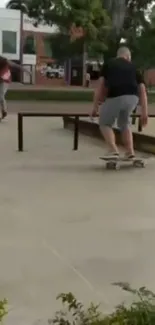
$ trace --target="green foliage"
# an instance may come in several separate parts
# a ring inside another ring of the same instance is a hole
[[[150,16],[150,20],[148,21],[144,20],[143,25],[141,20],[141,32],[137,34],[135,28],[128,30],[127,37],[127,44],[131,49],[133,54],[133,58],[139,68],[143,69],[142,70],[150,68],[155,67],[155,58],[154,54],[155,48],[155,32],[154,17],[154,13],[152,12]],[[139,9],[140,11],[140,7],[136,9],[138,10]]]
[[[7,314],[7,300],[5,299],[3,300],[1,300],[0,303],[0,324],[4,318]]]
[[[61,310],[55,314],[55,319],[49,320],[49,324],[64,325],[155,325],[155,294],[143,287],[138,290],[131,288],[129,284],[125,283],[116,283],[116,285],[134,296],[134,302],[128,307],[123,304],[116,307],[115,311],[108,316],[104,316],[99,310],[99,306],[92,304],[87,308],[85,309],[82,303],[77,300],[72,293],[64,294],[64,293],[58,296],[58,299],[61,299],[63,306],[68,308],[64,310]]]
[[[82,27],[84,31],[84,35],[82,38],[83,43],[87,44],[88,47],[92,47],[96,52],[101,52],[105,49],[107,36],[109,32],[110,26],[110,20],[107,12],[102,5],[102,0],[51,0],[46,1],[42,0],[31,0],[29,7],[29,12],[30,16],[34,18],[37,22],[41,21],[45,21],[47,24],[52,25],[54,24],[58,26],[61,34],[66,35],[70,35],[70,29],[74,23],[77,27]]]
[[[112,57],[116,54],[116,50],[120,44],[120,39],[124,38],[133,51],[136,52],[137,62],[139,58],[142,54],[137,52],[143,49],[141,47],[137,42],[137,40],[139,44],[139,39],[140,29],[144,29],[144,30],[148,28],[149,24],[146,18],[146,11],[148,7],[152,2],[152,0],[110,0],[112,1],[107,0],[103,0],[103,5],[105,4],[111,19],[112,23],[112,32],[108,38],[108,49],[105,54],[105,59]],[[144,39],[141,39],[140,42],[143,43]],[[119,30],[119,34],[115,32]],[[146,56],[145,59],[146,61]]]
[[[133,43],[131,47],[133,50],[133,58],[139,68],[144,69],[155,67],[155,58],[154,54],[155,50],[155,29],[148,28],[142,32],[141,36],[137,38],[136,42],[135,42],[133,46]]]
[[[125,17],[124,26],[123,26],[125,31],[129,31],[134,33],[139,27],[143,27],[147,26],[147,24],[146,11],[148,7],[153,1],[151,0],[129,0],[127,1],[128,3]]]
[[[53,34],[51,37],[51,44],[53,56],[53,58],[60,62],[64,62],[66,59],[81,55],[83,52],[83,48],[84,48],[83,44],[83,40],[79,39],[74,42],[70,42],[70,38],[69,35],[64,34],[60,33],[56,33],[58,34]]]

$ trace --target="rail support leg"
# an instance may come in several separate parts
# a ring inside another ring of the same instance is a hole
[[[23,117],[21,113],[18,113],[18,151],[21,152],[23,151]]]
[[[76,151],[78,150],[78,146],[79,134],[79,116],[75,116],[74,123],[74,139],[73,150]]]
[[[136,123],[136,117],[137,116],[132,116],[132,125],[135,125]],[[137,107],[136,107],[133,112],[133,115],[135,114],[136,115]]]
[[[142,132],[142,126],[140,117],[139,116],[138,123],[138,132]]]

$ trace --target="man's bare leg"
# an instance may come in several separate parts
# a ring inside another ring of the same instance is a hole
[[[114,153],[119,154],[119,152],[118,148],[116,144],[116,141],[114,132],[112,128],[107,126],[103,126],[105,127],[100,127],[101,134],[102,134],[108,147],[109,147],[110,151]]]
[[[133,136],[132,131],[130,126],[127,126],[122,132],[122,139],[124,146],[126,150],[126,154],[130,156],[135,156],[134,147],[133,140]]]

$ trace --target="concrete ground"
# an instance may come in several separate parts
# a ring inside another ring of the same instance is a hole
[[[22,153],[16,152],[16,119],[15,115],[10,115],[7,120],[0,125],[0,221],[0,298],[6,297],[9,302],[9,314],[5,324],[10,325],[47,325],[47,320],[52,317],[59,305],[55,298],[59,293],[72,291],[76,296],[86,304],[91,301],[101,302],[101,308],[106,312],[124,299],[130,299],[129,295],[112,286],[113,282],[126,281],[137,287],[145,285],[155,291],[155,283],[154,279],[155,269],[154,249],[155,245],[155,202],[154,197],[155,159],[150,160],[146,169],[136,169],[124,167],[119,171],[106,171],[98,157],[104,154],[105,150],[98,141],[80,135],[80,147],[78,152],[72,152],[72,132],[62,129],[62,119],[25,119],[24,124],[25,146],[26,151]]]

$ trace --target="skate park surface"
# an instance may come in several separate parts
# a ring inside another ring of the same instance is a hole
[[[55,311],[60,307],[55,297],[60,293],[71,291],[80,300],[87,304],[92,301],[101,303],[101,309],[107,313],[116,305],[124,300],[130,300],[131,296],[112,285],[113,282],[128,282],[134,287],[147,286],[150,290],[155,290],[155,283],[154,279],[155,269],[154,249],[155,245],[155,202],[154,198],[155,158],[151,157],[145,169],[123,168],[119,171],[107,171],[99,159],[106,151],[104,144],[95,139],[80,135],[79,152],[72,151],[72,132],[63,129],[62,118],[37,118],[24,120],[25,143],[25,150],[22,154],[17,152],[16,133],[16,115],[12,114],[0,126],[0,149],[1,153],[0,176],[1,181],[0,192],[0,214],[1,218],[0,237],[0,254],[1,260],[0,283],[0,298],[7,298],[9,305],[9,313],[4,324],[11,325],[47,325],[49,319],[53,317]]]

